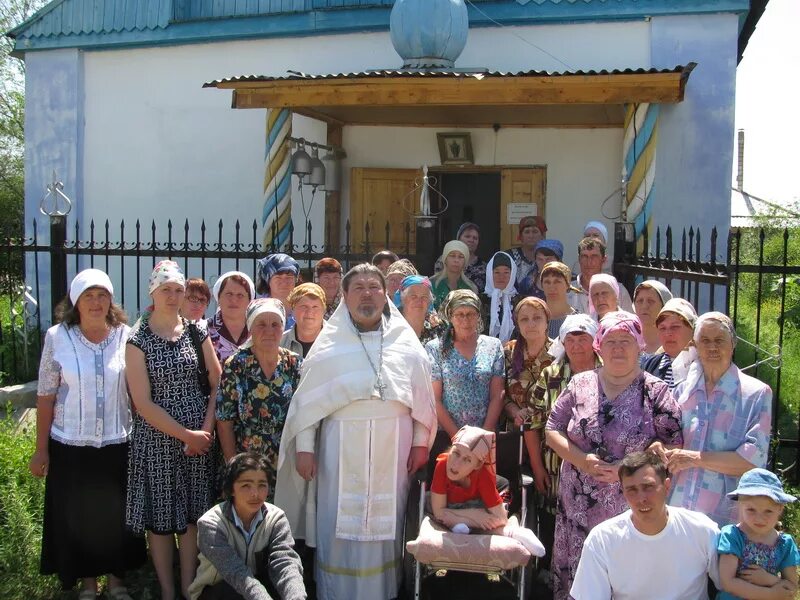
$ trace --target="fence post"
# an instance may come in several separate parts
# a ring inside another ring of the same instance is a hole
[[[51,295],[51,314],[52,322],[55,322],[55,313],[56,307],[67,294],[67,257],[65,249],[67,226],[67,215],[55,214],[50,216],[50,229]]]
[[[629,266],[635,264],[635,231],[633,223],[623,222],[615,222],[614,243],[614,275],[620,283],[631,293],[635,282],[635,274],[629,269],[621,270],[616,266],[622,263]]]
[[[433,273],[436,259],[438,257],[435,245],[435,237],[434,233],[435,217],[418,217],[416,220],[416,253],[417,268],[420,273]]]

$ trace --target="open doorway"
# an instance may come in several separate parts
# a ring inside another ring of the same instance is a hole
[[[473,222],[479,225],[481,229],[480,243],[478,253],[481,258],[488,260],[500,247],[500,224],[501,172],[437,172],[433,173],[437,179],[437,187],[448,202],[447,210],[438,218],[437,247],[441,249],[447,241],[454,239],[461,224],[465,222]],[[440,205],[439,210],[444,207]]]

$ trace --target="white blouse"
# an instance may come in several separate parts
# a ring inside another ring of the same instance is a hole
[[[121,325],[111,330],[107,338],[96,345],[84,337],[79,326],[68,327],[61,324],[51,327],[46,333],[39,371],[38,395],[42,396],[56,394],[54,416],[50,434],[54,440],[68,445],[100,447],[127,441],[131,430],[131,412],[125,378],[125,349],[130,327]]]

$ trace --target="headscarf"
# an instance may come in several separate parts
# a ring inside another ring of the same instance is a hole
[[[246,323],[248,331],[252,330],[253,324],[258,316],[265,313],[271,313],[278,316],[281,320],[285,329],[286,317],[285,309],[281,301],[273,298],[259,298],[254,300],[248,305],[246,313]]]
[[[607,244],[608,242],[608,231],[606,226],[602,222],[598,221],[590,221],[586,223],[583,233],[586,238],[587,231],[593,228],[598,230],[602,234],[603,242]]]
[[[394,274],[402,274],[404,277],[418,274],[417,270],[411,261],[405,258],[402,258],[392,263],[387,270],[386,275],[387,276]]]
[[[457,444],[465,447],[473,453],[477,459],[483,463],[482,468],[488,468],[494,476],[496,472],[496,438],[495,433],[473,426],[465,425],[453,436],[452,441],[453,446]]]
[[[447,327],[442,338],[442,355],[447,356],[454,345],[453,334],[452,315],[459,307],[468,307],[474,309],[479,316],[478,323],[478,331],[484,329],[480,319],[481,309],[481,303],[476,293],[470,290],[458,289],[452,291],[447,295],[440,308],[440,312],[447,322]]]
[[[586,314],[578,313],[566,317],[559,330],[559,336],[554,341],[550,348],[549,353],[554,357],[555,361],[559,361],[564,358],[566,352],[564,344],[567,336],[571,333],[585,333],[590,335],[594,341],[600,324],[593,318]]]
[[[591,289],[593,285],[600,283],[604,283],[610,286],[614,292],[617,299],[617,303],[619,308],[619,299],[620,291],[618,282],[614,276],[606,273],[600,273],[592,276],[589,285],[588,309],[591,316],[597,316],[597,312],[593,304],[591,296]]]
[[[150,276],[148,286],[149,294],[152,295],[155,290],[162,285],[168,283],[176,283],[185,288],[186,280],[184,275],[178,264],[174,261],[170,260],[162,260],[156,264]]]
[[[558,261],[561,261],[563,257],[564,247],[561,241],[554,239],[543,239],[538,242],[534,248],[534,255],[539,249],[544,249],[548,250],[556,255]]]
[[[214,298],[217,303],[219,302],[219,294],[226,279],[234,275],[242,278],[246,281],[251,300],[255,299],[255,287],[251,278],[246,274],[240,271],[230,271],[221,275],[213,286],[213,291],[212,293]]]
[[[619,310],[607,313],[600,321],[599,328],[592,347],[599,353],[601,345],[604,340],[610,333],[618,331],[623,331],[631,335],[636,341],[640,350],[644,350],[646,346],[642,331],[641,322],[637,316],[626,311]]]
[[[511,373],[512,377],[517,378],[524,368],[524,356],[527,344],[526,340],[519,329],[516,329],[514,336],[516,343],[513,350],[511,358]],[[551,313],[546,301],[535,296],[527,296],[520,300],[514,308],[514,317],[515,323],[519,321],[519,316],[523,308],[529,306],[540,310],[544,312],[548,325],[551,317]]]
[[[486,266],[486,283],[484,292],[491,300],[489,318],[489,335],[500,339],[503,344],[510,340],[514,327],[511,299],[518,294],[515,285],[517,267],[511,256],[504,252],[496,252]],[[493,276],[493,270],[498,258],[502,264],[496,266],[508,266],[510,270],[510,278],[505,288],[499,289],[494,287]],[[502,307],[502,319],[499,318]]]
[[[294,305],[303,298],[308,296],[318,300],[322,303],[323,311],[327,304],[327,298],[323,288],[315,283],[306,282],[295,287],[290,293],[287,299],[287,304],[294,309]]]
[[[112,282],[106,273],[98,269],[90,268],[82,271],[75,276],[70,285],[69,297],[73,305],[77,305],[79,299],[83,292],[92,287],[98,287],[106,290],[109,294],[113,296],[114,291]]]
[[[661,299],[662,307],[671,299],[674,298],[672,292],[662,282],[655,280],[647,280],[637,285],[634,291],[633,298],[635,300],[637,293],[642,289],[651,289],[655,291]]]
[[[299,276],[300,271],[300,267],[298,262],[290,256],[284,253],[277,253],[266,256],[257,262],[257,288],[262,281],[267,287],[272,276],[278,273],[292,273],[295,277]]]
[[[464,266],[460,275],[460,280],[464,282],[468,288],[477,294],[479,291],[473,282],[466,276],[465,271],[467,265],[469,264],[470,254],[468,247],[462,242],[458,240],[451,240],[445,244],[440,259],[444,265],[447,256],[452,252],[460,252],[465,257]],[[447,269],[443,268],[431,278],[432,285],[438,284],[441,280],[447,277]]]
[[[668,300],[660,310],[656,319],[657,324],[663,315],[671,313],[683,319],[688,326],[694,329],[698,318],[697,312],[692,304],[685,299],[676,297]]]
[[[403,291],[414,285],[423,285],[430,291],[432,287],[430,281],[427,277],[416,274],[406,276],[403,280],[399,288],[394,295],[393,301],[396,307],[402,312],[402,298],[401,296]],[[429,304],[429,311],[432,306],[432,300]]]
[[[565,281],[567,285],[567,291],[576,290],[571,284],[572,275],[570,267],[562,262],[556,261],[552,261],[545,264],[539,274],[539,286],[540,288],[544,276],[547,275],[553,274],[561,276]]]
[[[521,218],[518,227],[518,239],[521,239],[521,235],[523,230],[527,227],[533,226],[538,228],[543,235],[547,232],[547,227],[543,218],[539,216],[528,216]]]
[[[721,326],[729,334],[733,346],[735,347],[737,339],[734,325],[731,319],[723,313],[715,311],[707,312],[698,317],[694,327],[694,333],[693,337],[695,342],[697,342],[701,329],[707,322],[713,322]]]
[[[480,237],[480,228],[477,224],[470,222],[464,222],[459,228],[455,237],[455,239],[459,240],[464,232],[471,229],[475,230]]]

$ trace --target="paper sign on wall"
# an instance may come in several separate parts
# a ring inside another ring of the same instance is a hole
[[[510,225],[517,225],[522,218],[530,216],[537,216],[538,212],[538,205],[535,203],[509,203],[507,206],[507,223]]]

